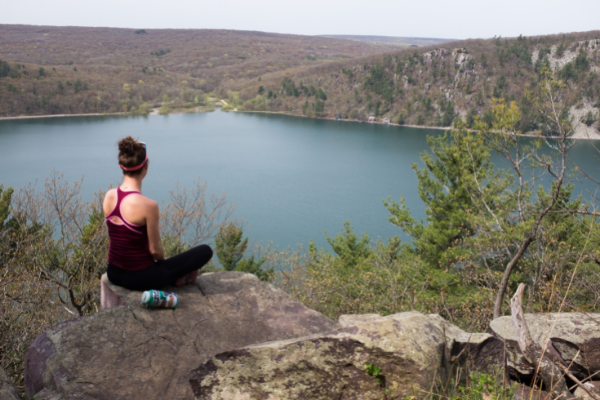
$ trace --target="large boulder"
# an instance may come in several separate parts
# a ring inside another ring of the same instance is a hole
[[[370,322],[382,318],[382,316],[378,314],[345,314],[347,315],[342,315],[338,318],[338,322],[341,327],[345,327],[357,325],[364,323]]]
[[[545,344],[550,351],[562,360],[567,365],[571,365],[570,371],[581,380],[599,371],[600,371],[600,315],[584,313],[541,313],[537,314],[524,314],[533,340],[541,346]],[[514,329],[510,316],[504,316],[491,321],[488,332],[499,339],[506,341],[507,363],[510,375],[520,380],[528,381],[532,378],[535,371],[532,365],[527,362],[523,356],[517,343]]]
[[[436,314],[431,314],[427,316],[441,327],[445,334],[446,338],[446,345],[449,351],[449,359],[456,364],[466,368],[471,371],[483,372],[492,375],[498,375],[501,371],[503,367],[504,345],[502,341],[487,333],[468,333],[459,328]],[[380,314],[360,314],[356,315],[341,315],[337,321],[343,327],[358,325],[374,321],[383,318]]]
[[[453,349],[458,342],[455,352],[471,343],[477,354],[478,346],[496,340],[487,334],[469,335],[435,315],[426,315],[416,312],[406,312],[385,317],[374,315],[355,317],[345,316],[339,320],[346,326],[327,333],[254,345],[218,354],[194,370],[190,381],[196,398],[204,400],[229,399],[364,399],[393,398],[412,396],[423,398],[448,370]]]
[[[0,400],[19,400],[20,397],[12,381],[3,368],[0,365]]]
[[[505,352],[503,341],[487,333],[470,333],[466,332],[436,314],[432,314],[428,316],[443,328],[445,333],[451,361],[471,372],[476,372],[485,373],[496,377],[503,373]]]
[[[180,295],[177,309],[145,309],[140,306],[141,293],[127,290],[110,284],[105,275],[102,279],[102,295],[104,310],[92,315],[65,322],[48,330],[37,338],[30,347],[25,360],[25,374],[26,394],[47,399],[193,399],[189,378],[190,370],[209,360],[216,354],[253,344],[309,335],[338,328],[338,324],[293,300],[282,291],[258,280],[255,276],[238,272],[219,272],[200,275],[195,284],[181,288],[166,288]]]

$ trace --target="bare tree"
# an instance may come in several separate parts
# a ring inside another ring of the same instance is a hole
[[[552,132],[552,137],[539,135],[526,145],[517,129],[521,116],[514,102],[510,106],[499,101],[494,108],[494,122],[490,128],[484,125],[480,127],[492,149],[503,156],[509,163],[512,174],[512,184],[508,186],[502,196],[491,196],[483,183],[478,181],[476,174],[474,180],[476,184],[472,195],[474,207],[479,207],[479,219],[473,243],[478,243],[480,257],[486,266],[489,258],[505,260],[501,279],[497,285],[497,292],[494,307],[494,318],[500,317],[510,278],[519,262],[523,261],[526,254],[532,254],[530,247],[534,242],[540,244],[535,252],[538,256],[546,251],[544,239],[540,234],[551,235],[550,231],[544,231],[545,223],[550,215],[557,212],[576,214],[580,211],[567,202],[572,188],[567,186],[569,165],[568,154],[573,144],[572,136],[576,122],[565,117],[567,105],[563,92],[564,84],[554,79],[549,71],[545,71],[537,96],[530,95],[538,108],[544,132]],[[548,188],[544,190],[535,187],[544,182]],[[546,271],[538,270],[538,277]]]
[[[207,242],[214,238],[220,227],[230,219],[236,206],[229,202],[225,194],[219,196],[207,193],[208,187],[207,182],[201,182],[199,177],[195,180],[192,188],[181,187],[176,182],[174,190],[170,191],[170,201],[161,213],[161,232],[167,256],[173,255],[204,242]]]

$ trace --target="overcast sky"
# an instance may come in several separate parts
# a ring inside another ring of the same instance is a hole
[[[192,0],[29,0],[25,2],[3,1],[0,23],[66,26],[92,26],[138,28],[206,28],[248,30],[309,35],[328,34],[347,34],[447,38],[488,38],[498,35],[509,37],[521,34],[525,36],[600,29],[600,0],[380,0],[226,0],[222,1]]]

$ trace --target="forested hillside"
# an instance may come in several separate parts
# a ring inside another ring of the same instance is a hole
[[[165,94],[170,102],[202,104],[204,94],[217,90],[226,82],[254,79],[272,72],[317,65],[335,60],[345,59],[392,50],[397,46],[329,38],[244,31],[210,30],[164,30],[0,25],[0,116],[130,111],[133,107],[139,108],[143,103],[162,102]]]
[[[501,98],[508,102],[515,101],[523,114],[518,129],[525,132],[540,130],[552,134],[540,121],[531,104],[529,94],[537,90],[541,72],[546,68],[555,72],[567,87],[565,100],[569,106],[569,113],[581,121],[574,135],[598,134],[600,100],[600,31],[535,37],[501,38],[447,42],[424,47],[399,47],[397,43],[385,44],[360,40],[222,30],[144,30],[99,28],[13,26],[4,24],[0,29],[0,111],[1,116],[122,112],[146,113],[150,106],[164,103],[170,108],[194,108],[204,105],[208,99],[228,98],[231,109],[251,111],[272,111],[315,117],[367,120],[371,116],[377,121],[412,125],[448,127],[460,117],[471,128],[476,116],[490,123],[493,99]],[[444,40],[409,38],[420,43]]]
[[[460,116],[472,128],[476,115],[490,123],[493,98],[501,98],[508,102],[515,101],[523,114],[518,129],[524,132],[539,130],[547,131],[533,109],[528,94],[537,90],[541,71],[545,68],[557,72],[557,76],[566,84],[566,101],[570,108],[570,114],[584,121],[576,131],[576,136],[598,130],[598,108],[600,104],[600,31],[582,33],[536,37],[502,38],[460,41],[420,48],[405,48],[379,55],[375,55],[308,68],[294,73],[288,72],[244,86],[231,82],[228,89],[239,92],[238,109],[280,111],[300,115],[324,117],[337,117],[345,119],[365,119],[371,114],[378,122],[388,117],[392,123],[447,127]]]

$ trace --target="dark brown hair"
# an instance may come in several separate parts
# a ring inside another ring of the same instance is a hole
[[[127,168],[135,167],[143,163],[146,157],[146,149],[140,142],[130,136],[128,136],[118,142],[119,150],[119,157],[118,155],[119,164]],[[142,172],[143,168],[141,168],[135,171],[127,171],[123,170],[123,174],[129,176],[135,176]]]

